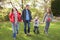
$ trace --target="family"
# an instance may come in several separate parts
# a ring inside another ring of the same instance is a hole
[[[19,22],[23,21],[24,25],[24,33],[29,36],[30,36],[30,22],[32,22],[32,17],[31,12],[29,8],[29,5],[26,5],[25,9],[23,9],[22,14],[19,12],[18,11],[15,7],[13,7],[9,15],[10,22],[12,23],[13,36],[14,40],[16,38],[16,34],[20,33],[19,32]],[[44,29],[44,33],[48,35],[48,31],[50,24],[51,20],[52,22],[53,16],[53,15],[50,8],[48,8],[47,11],[44,16],[43,21],[42,23],[46,22],[44,23],[46,24]],[[33,21],[34,25],[34,29],[33,32],[39,34],[39,27],[38,27],[40,23],[39,18],[40,17],[36,16]],[[27,28],[28,25],[28,30]]]

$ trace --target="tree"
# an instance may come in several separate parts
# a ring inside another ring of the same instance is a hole
[[[60,0],[53,0],[51,4],[51,8],[54,15],[55,16],[60,16]]]

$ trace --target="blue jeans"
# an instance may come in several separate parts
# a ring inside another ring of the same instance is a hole
[[[25,34],[30,33],[30,21],[26,20],[24,23],[24,30]],[[26,28],[26,27],[28,26],[28,32]]]
[[[46,21],[45,30],[43,30],[47,33],[48,33],[49,25],[50,27],[50,22]]]
[[[19,28],[18,23],[14,24],[16,23],[12,23],[12,27],[13,33],[13,37],[16,38],[16,34],[18,34],[18,30]]]

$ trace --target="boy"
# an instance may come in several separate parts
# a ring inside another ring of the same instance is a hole
[[[34,20],[34,33],[40,34],[39,33],[39,26],[38,28],[39,24],[39,19],[37,15]]]

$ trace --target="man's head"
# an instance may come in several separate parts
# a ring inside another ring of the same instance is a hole
[[[26,9],[29,9],[29,5],[26,5]]]

